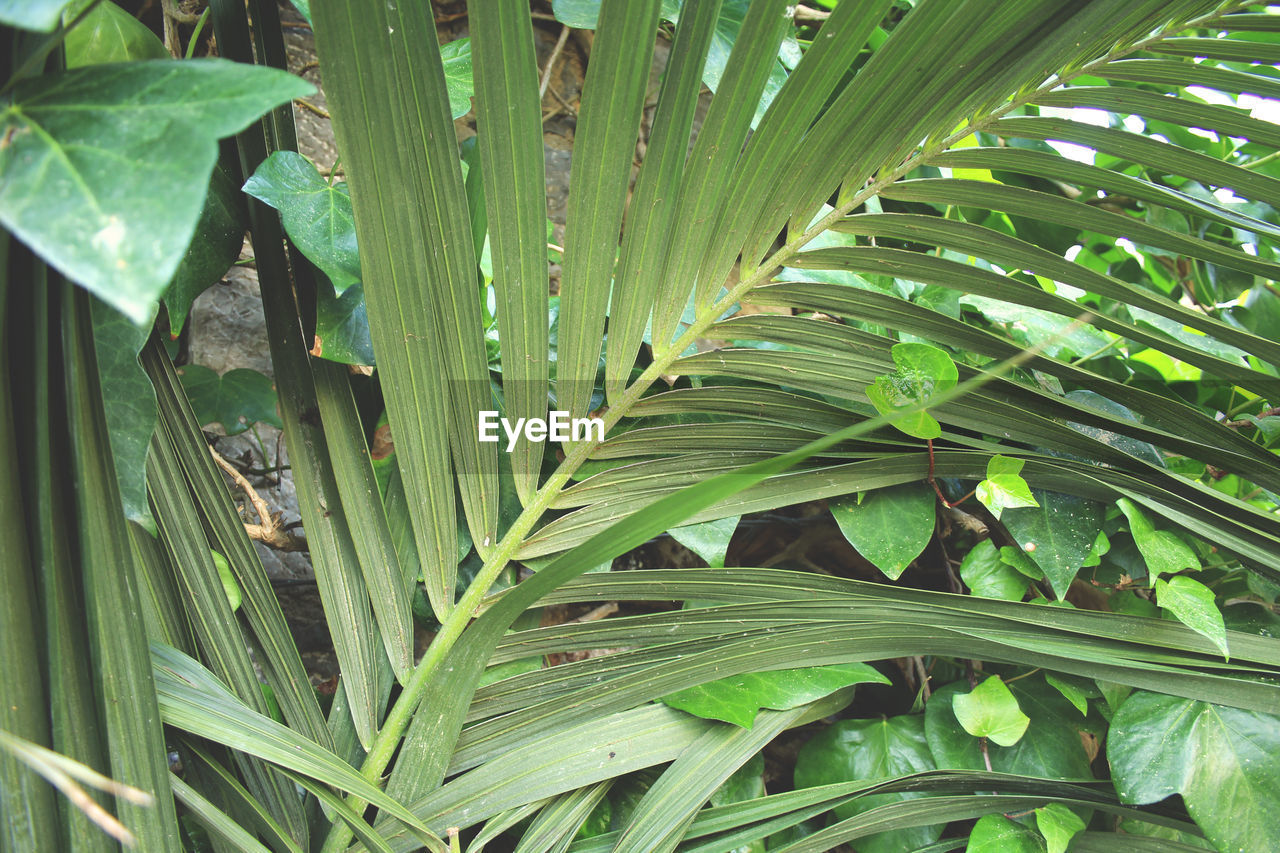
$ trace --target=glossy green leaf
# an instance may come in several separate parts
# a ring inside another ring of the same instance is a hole
[[[1049,853],[1066,853],[1072,838],[1078,833],[1085,829],[1085,821],[1064,805],[1057,803],[1051,803],[1035,810],[1036,826],[1044,837]]]
[[[1147,565],[1152,578],[1169,573],[1175,573],[1184,569],[1197,569],[1201,566],[1195,554],[1187,544],[1170,531],[1155,529],[1141,508],[1127,498],[1121,498],[1117,504],[1128,520],[1131,533]]]
[[[1063,598],[1080,568],[1087,563],[1102,526],[1103,508],[1100,503],[1064,493],[1032,489],[1031,494],[1037,505],[1033,507],[1008,509],[1000,517],[1001,522],[1024,551],[1044,573],[1059,599]]]
[[[708,563],[709,567],[723,567],[728,547],[739,521],[738,515],[725,518],[671,529],[668,533],[678,542],[688,548]]]
[[[997,454],[988,461],[986,478],[980,481],[975,491],[976,498],[993,513],[997,519],[1001,518],[1003,510],[1012,508],[1035,507],[1039,505],[1033,496],[1027,483],[1019,474],[1025,461],[1001,456]]]
[[[1048,672],[1044,674],[1046,682],[1055,689],[1083,715],[1087,715],[1087,702],[1090,695],[1097,696],[1099,691],[1086,689],[1088,683],[1077,679]]]
[[[934,394],[942,392],[955,385],[958,375],[954,363],[945,352],[928,344],[914,343],[900,343],[893,346],[891,353],[897,368],[893,375],[876,377],[875,383],[866,389],[867,396],[882,415],[911,405],[928,401]],[[898,429],[917,438],[933,439],[941,436],[941,429],[936,420],[925,411],[895,423]]]
[[[166,59],[170,56],[163,43],[145,24],[110,0],[99,0],[67,33],[64,43],[66,66],[72,68],[90,65],[148,59]],[[89,5],[88,0],[78,0],[63,11],[64,24],[69,22]]]
[[[932,489],[922,483],[910,483],[860,493],[857,497],[847,496],[831,501],[829,507],[843,535],[857,550],[891,580],[897,580],[906,569],[920,554],[933,536],[936,520],[936,497]]]
[[[190,244],[164,294],[170,333],[175,336],[181,332],[193,302],[203,292],[222,278],[238,257],[242,248],[246,222],[243,202],[224,165],[215,168],[195,232]]]
[[[1181,794],[1192,817],[1219,850],[1262,850],[1280,846],[1280,828],[1272,818],[1280,806],[1280,771],[1273,757],[1280,751],[1280,721],[1277,717],[1137,690],[1123,703],[1113,719],[1107,743],[1107,756],[1121,803],[1155,803],[1173,794]]]
[[[201,424],[221,423],[229,436],[246,431],[253,424],[261,422],[281,427],[275,388],[270,378],[256,371],[245,368],[235,368],[220,376],[214,371],[200,365],[187,365],[179,369],[179,374],[193,410]]]
[[[286,233],[302,254],[329,278],[339,295],[361,279],[359,255],[350,198],[345,183],[326,181],[311,162],[300,154],[290,151],[277,151],[261,164],[243,186],[243,191],[280,211]]]
[[[362,284],[350,285],[341,295],[336,294],[330,284],[322,279],[317,282],[315,339],[311,352],[318,357],[345,364],[362,365],[375,365],[375,360]]]
[[[212,59],[187,61],[156,60],[73,70],[20,82],[0,105],[0,131],[8,142],[0,152],[0,221],[46,260],[139,324],[145,321],[180,263],[198,222],[208,180],[217,156],[217,139],[243,129],[266,110],[312,91],[311,85],[280,71]],[[163,204],[157,203],[156,187],[164,187]]]
[[[1017,743],[1025,732],[1031,719],[1020,710],[1017,700],[999,676],[990,676],[967,693],[957,693],[952,702],[955,717],[969,734],[979,738],[986,737],[998,745],[1008,747]]]
[[[1216,603],[1213,591],[1199,581],[1184,575],[1176,575],[1169,580],[1157,579],[1154,586],[1157,604],[1167,610],[1184,624],[1213,641],[1222,651],[1224,657],[1229,656],[1223,616]]]
[[[856,663],[834,666],[810,667],[743,674],[713,681],[663,696],[660,700],[670,706],[706,719],[722,720],[749,729],[760,709],[788,710],[824,697],[841,688],[862,683],[890,683],[883,675],[869,665]]]
[[[1019,707],[1031,720],[1024,734],[1013,747],[1004,747],[989,741],[988,752],[993,768],[998,771],[1045,778],[1091,778],[1089,762],[1077,731],[1080,719],[1078,712],[1055,690],[1032,679],[1024,679],[1007,686],[1017,699]],[[969,689],[966,682],[954,682],[935,691],[925,708],[926,732],[932,753],[940,767],[976,770],[984,769],[985,765],[977,740],[958,727],[952,704],[955,696]]]
[[[795,782],[797,788],[854,780],[874,780],[934,769],[935,763],[925,739],[924,720],[918,716],[897,716],[888,719],[866,720],[843,720],[821,731],[804,745],[796,759]],[[859,842],[859,853],[888,853],[920,847],[938,840],[943,825],[934,825],[877,834]],[[859,798],[834,810],[837,819],[850,817],[884,804],[912,797],[912,794],[878,794]]]
[[[451,113],[451,117],[456,120],[467,114],[471,109],[471,98],[474,92],[472,66],[472,54],[470,38],[461,38],[440,46],[440,52],[443,65]]]
[[[145,476],[147,453],[152,434],[156,427],[156,394],[138,361],[138,353],[148,337],[148,330],[138,327],[118,311],[97,300],[92,300],[91,307],[94,329],[94,339],[103,394],[103,406],[111,441],[112,459],[125,516],[149,529],[154,529],[154,521],[147,501]]]
[[[1045,853],[1046,847],[1043,839],[1033,830],[1002,815],[990,814],[980,818],[972,829],[964,853]]]
[[[973,546],[962,560],[959,569],[961,579],[974,595],[989,598],[1013,601],[1020,601],[1026,593],[1028,582],[1027,577],[1003,561],[998,550],[988,538]]]

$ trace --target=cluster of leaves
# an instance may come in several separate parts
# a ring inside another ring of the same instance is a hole
[[[153,37],[108,2],[70,8],[50,0],[0,12],[18,64],[0,96],[0,222],[6,227],[0,443],[4,602],[0,718],[6,849],[96,849],[108,843],[79,811],[59,807],[28,765],[68,790],[66,768],[27,744],[45,744],[152,796],[115,803],[143,849],[443,849],[446,829],[464,830],[471,850],[513,835],[520,850],[918,849],[1025,850],[1275,848],[1280,658],[1274,633],[1280,468],[1275,462],[1276,292],[1280,132],[1264,116],[1280,97],[1279,15],[1263,5],[1196,0],[842,2],[799,27],[785,1],[555,0],[563,24],[595,28],[576,134],[560,296],[550,299],[538,71],[527,3],[472,3],[469,40],[442,47],[421,4],[316,4],[313,24],[348,183],[326,178],[295,152],[285,103],[310,88],[269,65],[284,57],[274,3],[213,6],[220,60],[158,60]],[[342,681],[327,709],[310,687],[270,586],[203,441],[196,406],[235,430],[279,415]],[[246,219],[252,232],[278,388],[275,414],[258,379],[175,368],[149,330],[160,298],[175,330],[198,292],[232,263]],[[724,568],[741,518],[816,501],[887,584],[788,569]],[[608,437],[560,449],[522,440],[510,455],[473,439],[478,410],[541,418],[550,406],[581,417],[603,405]],[[393,451],[374,461],[345,364],[375,361]],[[709,568],[592,571],[666,532],[704,558]],[[785,731],[836,716],[804,733],[793,776],[764,789],[762,750]],[[643,161],[630,179],[657,32],[672,40]],[[637,601],[620,618],[538,627],[544,605]],[[881,712],[854,698],[905,680],[887,661],[909,663],[915,700]],[[421,660],[413,652],[416,596],[438,630]],[[474,97],[476,143],[459,149],[451,125]],[[218,139],[235,133],[237,156],[219,160]],[[548,670],[547,654],[592,653]],[[715,93],[694,134],[704,84]],[[170,744],[187,770],[166,771]],[[537,571],[512,586],[517,563]]]

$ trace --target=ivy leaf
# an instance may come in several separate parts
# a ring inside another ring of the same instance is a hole
[[[456,120],[466,115],[471,109],[471,99],[474,93],[471,46],[469,38],[463,37],[440,46],[440,50],[450,105],[452,119]]]
[[[795,763],[794,781],[796,789],[854,780],[869,781],[935,769],[935,763],[925,737],[923,719],[919,716],[902,715],[886,719],[858,719],[842,720],[819,732],[801,748]],[[858,853],[899,853],[932,844],[940,837],[944,824],[937,824],[879,833],[857,840]],[[860,797],[833,810],[837,819],[845,819],[885,804],[922,796],[909,793],[893,793]]]
[[[1157,579],[1154,585],[1157,604],[1166,609],[1181,622],[1212,641],[1223,653],[1224,658],[1229,657],[1223,616],[1216,604],[1214,593],[1202,583],[1190,577],[1179,575],[1167,581]]]
[[[988,461],[986,478],[979,483],[976,489],[976,497],[998,520],[1005,509],[1023,507],[1039,507],[1038,503],[1031,493],[1029,486],[1019,473],[1025,464],[1024,460],[1009,458],[997,454]]]
[[[1082,727],[1077,711],[1057,691],[1038,679],[1023,679],[1007,686],[1031,721],[1024,735],[1013,747],[1005,747],[989,742],[988,751],[992,766],[996,772],[1060,779],[1087,778],[1091,776],[1090,762],[1078,733]],[[985,770],[985,765],[977,739],[957,726],[952,704],[955,697],[969,690],[968,682],[960,681],[945,685],[934,692],[925,709],[926,731],[930,747],[940,769]]]
[[[187,365],[179,369],[180,380],[198,420],[202,425],[215,422],[222,424],[228,436],[245,432],[252,423],[261,422],[283,427],[276,409],[276,391],[270,378],[256,371],[244,368],[233,369],[220,377],[214,370],[198,365]]]
[[[731,517],[674,528],[668,531],[675,540],[692,551],[714,568],[723,568],[729,543],[739,522],[740,516]]]
[[[1141,509],[1128,498],[1119,498],[1116,503],[1128,520],[1131,533],[1152,577],[1168,573],[1175,573],[1184,569],[1200,569],[1200,563],[1192,549],[1172,532],[1155,529]]]
[[[972,829],[965,849],[966,853],[1045,853],[1046,849],[1044,841],[1035,831],[999,814],[988,814],[979,819]]]
[[[302,155],[292,151],[277,151],[265,160],[243,186],[245,192],[279,211],[285,231],[298,250],[330,279],[337,294],[341,295],[348,287],[361,281],[361,272],[351,200],[345,184],[341,182],[331,184],[322,177],[312,163]]]
[[[1085,828],[1085,821],[1061,803],[1051,803],[1035,810],[1037,828],[1044,837],[1048,853],[1065,853],[1072,837]]]
[[[830,509],[843,535],[858,552],[892,580],[898,579],[908,566],[924,549],[934,533],[936,497],[930,486],[918,483],[910,483],[863,492],[860,502],[851,495],[830,501]]]
[[[1062,675],[1046,672],[1045,677],[1046,683],[1055,689],[1083,715],[1087,715],[1088,709],[1087,701],[1090,695],[1097,696],[1099,691],[1088,687],[1089,681],[1074,676]]]
[[[355,284],[347,288],[341,295],[337,295],[321,274],[317,282],[316,327],[312,355],[340,363],[371,366],[375,363],[362,284]]]
[[[149,321],[156,302],[172,278],[193,236],[218,152],[217,139],[244,129],[267,110],[313,91],[309,83],[276,69],[212,59],[187,61],[153,60],[76,69],[23,80],[0,103],[0,136],[7,144],[0,149],[0,222],[55,267],[139,324]]]
[[[195,234],[165,294],[164,300],[168,314],[170,333],[175,337],[180,333],[194,301],[201,293],[220,280],[238,257],[246,228],[242,199],[226,170],[220,166],[215,168]]]
[[[953,700],[953,712],[965,731],[976,737],[985,737],[997,744],[1008,747],[1017,743],[1025,732],[1031,720],[1020,710],[1017,700],[999,676],[990,676],[967,694],[957,694]]]
[[[859,662],[829,666],[812,667],[743,674],[702,684],[661,697],[661,701],[669,706],[706,719],[722,720],[745,728],[751,728],[760,709],[788,710],[822,698],[844,687],[862,683],[890,684],[889,680],[871,666]]]
[[[1022,508],[1007,508],[999,520],[1045,575],[1058,598],[1063,598],[1080,568],[1086,565],[1101,532],[1105,509],[1102,504],[1072,495],[1032,489],[1031,494],[1037,506]]]
[[[148,337],[148,330],[133,323],[118,311],[100,300],[92,298],[91,305],[95,350],[102,391],[102,397],[114,468],[125,516],[154,533],[156,529],[147,497],[146,466],[149,446],[157,421],[157,405],[155,393],[150,380],[137,360],[137,355]]]
[[[150,29],[131,14],[109,0],[100,0],[66,35],[64,46],[67,68],[74,68],[91,65],[149,59],[167,59],[169,54],[163,43]],[[93,0],[79,0],[64,11],[63,22],[68,23]]]
[[[898,410],[926,402],[935,394],[944,392],[954,386],[958,378],[958,370],[946,351],[928,344],[911,342],[895,344],[890,351],[897,368],[893,374],[877,377],[874,383],[865,389],[871,403],[881,415],[888,415]],[[941,436],[941,426],[928,412],[922,411],[893,423],[897,429],[916,438],[933,439]]]
[[[1001,559],[1000,553],[989,539],[977,543],[964,558],[959,569],[961,578],[975,596],[1011,601],[1020,601],[1025,594],[1029,579]]]
[[[1107,755],[1120,801],[1131,804],[1150,804],[1180,793],[1192,818],[1218,850],[1280,850],[1280,824],[1274,817],[1280,810],[1280,767],[1274,759],[1280,752],[1280,716],[1233,708],[1140,690],[1130,695],[1114,716],[1108,737]]]

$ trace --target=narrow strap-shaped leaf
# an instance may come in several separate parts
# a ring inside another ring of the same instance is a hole
[[[158,342],[154,339],[141,351],[142,362],[157,392],[161,426],[174,444],[191,492],[216,548],[226,559],[242,591],[242,611],[262,653],[257,662],[262,666],[284,716],[294,728],[322,746],[331,746],[332,740],[275,593],[231,499],[221,473],[209,453],[207,445],[172,364]]]
[[[316,384],[317,402],[325,428],[336,482],[344,511],[354,522],[349,528],[387,658],[398,678],[402,679],[413,663],[413,629],[410,598],[390,532],[346,370],[336,363],[316,361],[311,365]]]
[[[1164,59],[1129,59],[1106,64],[1095,73],[1107,79],[1154,83],[1182,87],[1196,85],[1238,94],[1247,93],[1274,98],[1280,95],[1280,81],[1265,76],[1237,71],[1217,66]]]
[[[697,135],[681,185],[677,210],[672,222],[671,239],[652,318],[652,343],[658,355],[668,351],[691,292],[696,293],[696,302],[700,307],[718,295],[722,281],[695,281],[701,258],[711,240],[721,210],[737,202],[725,195],[762,92],[780,43],[791,20],[784,0],[757,0],[750,5],[707,116]]]
[[[469,826],[487,817],[517,805],[595,783],[617,775],[672,760],[712,724],[660,705],[650,705],[608,717],[588,719],[556,735],[531,741],[458,778],[409,806],[411,811],[433,827]],[[379,822],[376,827],[391,839],[393,849],[400,852],[414,849],[411,840],[385,832],[390,823]]]
[[[544,853],[563,850],[573,838],[581,826],[608,792],[613,783],[611,778],[592,785],[582,787],[551,800],[542,808],[520,840],[514,853]]]
[[[447,226],[450,256],[472,256],[469,264],[442,269],[444,246],[423,246],[424,235],[435,241],[445,239],[431,215],[417,199],[427,145],[421,134],[411,134],[411,122],[432,119],[413,117],[407,100],[416,86],[394,55],[406,23],[392,20],[384,3],[359,4],[323,4],[316,8],[317,46],[325,64],[335,130],[344,156],[355,216],[371,335],[380,366],[393,380],[383,388],[399,465],[403,474],[428,596],[437,615],[443,617],[452,606],[456,573],[454,488],[450,457],[450,433],[458,427],[452,416],[450,379],[467,389],[468,379],[483,380],[484,374],[469,378],[447,362],[435,302],[450,299],[448,274],[465,275],[468,302],[476,303],[474,253],[452,129],[431,144],[433,169],[449,171],[450,196],[457,222]],[[434,27],[424,33],[414,30],[426,58],[442,77]],[[464,495],[473,495],[484,486],[474,470],[462,480]],[[440,110],[442,79],[420,94]],[[468,517],[483,526],[483,500],[469,508]],[[473,422],[464,436],[478,449]],[[413,22],[422,12],[405,9]]]
[[[569,183],[574,187],[568,206],[561,292],[556,384],[557,406],[578,418],[587,414],[599,360],[618,241],[658,19],[659,0],[604,0],[584,86]]]
[[[734,772],[777,735],[800,720],[809,709],[802,707],[784,711],[761,711],[750,730],[729,724],[713,726],[679,756],[664,772],[640,800],[614,846],[618,853],[649,853],[674,850],[697,811],[718,787]]]
[[[179,831],[168,783],[165,742],[151,674],[138,593],[138,578],[111,463],[111,452],[98,385],[87,294],[77,291],[64,304],[63,336],[68,383],[68,407],[78,502],[80,561],[84,574],[94,665],[99,681],[112,778],[154,795],[154,806],[142,806],[122,800],[117,803],[117,817],[134,833],[144,850],[180,851]]]
[[[1181,253],[1268,278],[1280,275],[1280,265],[1200,239],[1183,235],[1125,216],[1039,191],[981,181],[961,179],[924,178],[898,182],[882,191],[884,197],[900,200],[977,206],[1087,230],[1093,230]]]
[[[1060,256],[1028,242],[980,225],[932,216],[896,214],[860,214],[846,218],[838,224],[837,230],[870,236],[882,236],[930,243],[977,256],[1006,267],[1016,267],[1107,296],[1124,304],[1133,305],[1170,318],[1268,360],[1280,359],[1280,347],[1276,343],[1169,300],[1160,298],[1144,288],[1071,262]]]
[[[210,835],[219,839],[234,849],[247,853],[269,853],[269,849],[258,841],[234,820],[219,809],[196,789],[184,782],[180,777],[174,776],[169,780],[175,796],[195,819]]]
[[[980,168],[1019,172],[1030,175],[1048,177],[1080,185],[1104,189],[1111,193],[1125,195],[1216,221],[1222,224],[1276,237],[1280,236],[1280,227],[1238,212],[1213,201],[1208,201],[1165,186],[1042,151],[1009,147],[983,147],[958,149],[941,153],[930,160],[935,166],[955,168]]]
[[[665,70],[644,160],[638,175],[621,248],[618,273],[611,298],[606,359],[606,390],[612,402],[625,386],[657,298],[664,288],[661,274],[679,194],[680,179],[685,170],[690,134],[702,84],[702,72],[721,7],[721,0],[708,0],[688,5],[680,20]]]
[[[390,853],[390,849],[386,841],[347,803],[323,785],[318,784],[299,774],[290,773],[296,783],[316,797],[323,807],[338,815],[347,825],[360,842],[375,853]],[[442,844],[437,850],[442,851],[445,849]]]
[[[1045,291],[1037,286],[974,266],[918,252],[877,247],[841,247],[802,253],[791,261],[797,268],[820,269],[839,269],[857,272],[888,275],[937,285],[1048,311],[1067,318],[1080,315],[1080,306],[1068,299]],[[1101,314],[1091,314],[1089,318],[1092,326],[1167,353],[1202,368],[1215,376],[1261,393],[1267,382],[1259,373],[1245,366],[1242,359],[1231,361],[1148,329]],[[1162,306],[1161,315],[1179,318],[1189,309],[1173,310],[1165,307],[1176,303],[1152,299],[1153,303]],[[1197,321],[1197,325],[1218,329],[1226,326],[1218,322]],[[1231,337],[1239,339],[1249,333],[1228,333]]]
[[[1068,108],[1079,107],[1099,109],[1123,115],[1137,115],[1190,127],[1198,127],[1215,131],[1233,137],[1243,137],[1270,147],[1280,147],[1280,132],[1274,124],[1249,117],[1244,110],[1196,102],[1132,88],[1075,86],[1048,92],[1036,97],[1033,102],[1040,105]]]
[[[796,129],[809,127],[820,113],[838,84],[842,81],[870,35],[883,19],[890,0],[861,0],[838,4],[820,30],[748,141],[726,194],[734,202],[721,210],[712,241],[701,262],[697,277],[699,281],[724,281],[755,220],[752,214],[759,211],[781,163],[789,163],[804,144],[804,135]]]
[[[240,632],[239,625],[225,592],[173,447],[163,429],[152,440],[147,466],[147,478],[156,520],[163,540],[170,553],[188,618],[193,628],[201,653],[221,679],[231,686],[238,698],[259,713],[266,712],[266,703]],[[290,783],[255,759],[248,759],[240,764],[248,785],[255,795],[289,831],[295,839],[304,843],[307,836],[306,820]]]
[[[552,800],[549,799],[535,801],[505,811],[487,820],[474,837],[468,849],[468,853],[473,850],[478,853],[483,850],[486,845],[535,814]]]
[[[1191,57],[1206,57],[1212,59],[1250,63],[1259,62],[1273,64],[1280,62],[1280,45],[1243,39],[1194,38],[1190,37],[1162,40],[1149,49],[1159,53]]]
[[[16,411],[28,414],[16,422],[18,446],[24,448],[17,461],[24,469],[19,480],[23,489],[30,550],[42,619],[27,626],[43,631],[47,680],[50,747],[90,767],[107,767],[100,713],[95,699],[81,574],[74,555],[75,515],[67,451],[65,392],[57,330],[60,319],[57,288],[48,287],[46,266],[21,250],[13,259],[30,258],[30,285],[8,292],[9,304],[1,309],[8,353],[0,353],[0,360],[16,357],[21,367],[16,387],[0,367],[0,381],[7,384],[6,398]],[[66,842],[76,850],[103,851],[113,848],[113,841],[80,810],[60,802]],[[0,284],[9,276],[23,276],[21,262],[11,270],[0,266]],[[22,644],[3,644],[22,657]],[[145,613],[147,591],[140,591]],[[14,684],[21,684],[23,676],[14,675]],[[20,516],[18,506],[8,511]],[[130,524],[130,534],[141,529]],[[22,555],[16,544],[12,554]]]
[[[24,499],[13,410],[14,397],[8,346],[16,336],[7,327],[9,323],[29,324],[31,319],[10,306],[9,236],[0,234],[0,328],[5,329],[5,342],[0,347],[0,554],[0,583],[5,591],[0,597],[0,680],[5,686],[5,700],[0,703],[0,728],[20,737],[42,745],[50,743],[49,722],[45,712],[45,686],[39,646],[43,630],[41,609],[36,598],[35,580],[41,568],[31,553],[27,528],[28,508]],[[50,849],[58,843],[58,818],[53,789],[6,750],[0,750],[0,840],[5,850],[30,851]],[[44,423],[46,429],[54,428],[52,422]],[[56,566],[46,566],[51,575]]]
[[[156,693],[166,724],[275,763],[366,799],[420,833],[430,836],[423,825],[402,805],[365,780],[348,764],[329,751],[306,739],[290,728],[253,711],[233,696],[226,687],[195,660],[169,647],[153,643],[151,653],[155,675]]]
[[[546,214],[540,104],[533,30],[527,4],[515,0],[475,4],[470,13],[477,135],[493,259],[498,322],[503,358],[503,390],[509,418],[543,418],[547,409],[548,375],[548,271],[545,246]],[[513,476],[521,501],[526,503],[536,489],[544,445],[521,436],[511,456]]]
[[[1280,180],[1224,162],[1216,158],[1137,134],[1111,128],[1104,128],[1064,119],[1039,117],[1000,118],[988,127],[996,135],[1076,143],[1109,154],[1143,164],[1150,170],[1162,170],[1194,179],[1213,186],[1231,188],[1249,198],[1273,198],[1280,194]]]
[[[196,743],[194,738],[186,744],[187,750],[193,754],[200,763],[202,772],[202,780],[213,779],[213,785],[223,793],[223,802],[234,802],[244,808],[262,834],[268,838],[273,847],[292,853],[302,853],[302,849],[252,796],[234,775]]]

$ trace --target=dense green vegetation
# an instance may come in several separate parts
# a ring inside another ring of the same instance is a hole
[[[299,155],[289,104],[312,87],[286,72],[278,7],[268,0],[211,0],[177,60],[145,25],[110,1],[0,3],[0,36],[10,56],[0,102],[0,788],[0,850],[224,850],[811,851],[1280,850],[1280,518],[1280,342],[1280,9],[1220,0],[848,0],[795,7],[782,0],[556,0],[478,0],[465,9],[469,38],[440,46],[429,4],[322,0],[294,5],[313,24],[344,180]],[[282,425],[311,559],[342,676],[332,698],[315,691],[201,426],[216,420],[232,433],[264,420]],[[171,349],[195,297],[233,264],[247,229],[261,283],[274,376],[175,366]],[[564,246],[550,246],[535,27],[594,29],[576,124]],[[477,442],[478,412],[542,419],[552,409],[605,420],[603,442]],[[800,546],[825,525],[852,559],[812,557]],[[681,543],[689,560],[654,561],[657,538]],[[395,453],[369,453],[378,419],[387,422]],[[460,146],[452,121],[474,110],[476,138]],[[215,34],[219,59],[191,59],[201,32]],[[548,618],[618,603],[608,619]],[[648,91],[656,43],[666,59],[659,86]],[[762,529],[779,545],[767,555],[749,546]],[[415,623],[434,633],[415,653]]]

